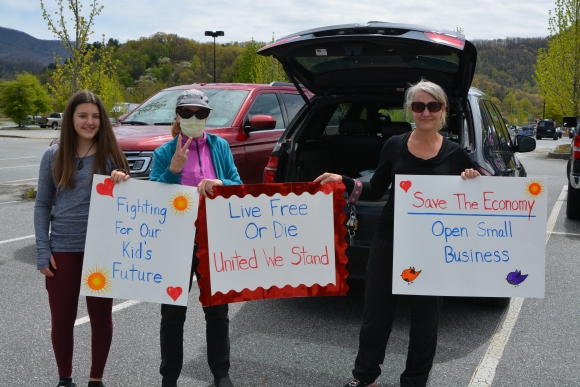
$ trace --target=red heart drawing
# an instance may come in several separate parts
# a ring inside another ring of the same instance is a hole
[[[400,187],[406,192],[408,192],[408,190],[412,185],[411,181],[401,181],[400,183]]]
[[[111,179],[112,178],[106,178],[103,183],[101,183],[97,184],[96,189],[97,193],[101,195],[109,196],[114,197],[113,194],[114,185],[115,185]]]
[[[169,296],[175,301],[179,298],[183,291],[181,287],[175,287],[169,286],[171,287],[167,287],[166,291]]]

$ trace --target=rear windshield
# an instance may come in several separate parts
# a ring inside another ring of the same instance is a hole
[[[149,125],[168,125],[172,124],[175,118],[175,107],[177,98],[184,90],[166,90],[160,92],[152,97],[125,118],[123,122],[128,123],[132,121],[143,123]],[[206,123],[206,127],[230,127],[238,113],[249,92],[248,90],[212,89],[203,89],[209,100],[209,104],[212,109]]]
[[[541,128],[552,128],[554,127],[554,123],[550,121],[543,121],[539,123],[538,127]]]
[[[454,53],[447,55],[395,55],[373,56],[333,56],[299,57],[296,58],[302,66],[312,73],[319,74],[334,71],[364,68],[401,68],[424,69],[448,73],[456,73],[459,69],[459,57]]]

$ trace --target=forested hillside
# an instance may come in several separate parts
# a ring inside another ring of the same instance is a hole
[[[113,57],[117,62],[117,74],[127,102],[139,102],[160,89],[176,85],[199,82],[213,82],[213,42],[201,42],[171,34],[159,32],[149,36],[121,43],[115,39],[110,39],[105,45],[114,51]],[[503,39],[473,41],[478,51],[478,60],[473,85],[488,93],[501,108],[507,118],[514,124],[521,124],[530,118],[541,116],[543,102],[538,93],[533,77],[538,49],[547,47],[547,38],[507,38]],[[42,67],[36,58],[42,57],[44,66],[52,61],[52,54],[59,45],[57,41],[41,41],[21,32],[0,27],[0,79],[13,79],[18,72],[26,71],[38,74],[42,83],[51,82],[52,69]],[[217,41],[216,48],[216,77],[218,82],[232,82],[239,79],[238,74],[244,66],[240,66],[245,48],[249,45],[254,49],[266,43],[246,42],[221,43]],[[98,41],[93,45],[102,45]]]

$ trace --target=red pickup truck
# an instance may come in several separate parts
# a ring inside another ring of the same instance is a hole
[[[136,178],[147,179],[152,165],[154,149],[171,140],[170,127],[175,118],[175,105],[178,95],[185,89],[200,89],[208,96],[210,105],[213,109],[206,123],[206,131],[218,135],[228,141],[243,183],[261,183],[264,169],[275,145],[289,123],[312,95],[306,89],[299,90],[292,84],[274,82],[270,84],[198,84],[178,86],[162,90],[151,97],[120,121],[119,126],[113,127],[118,141],[129,162],[132,177]]]

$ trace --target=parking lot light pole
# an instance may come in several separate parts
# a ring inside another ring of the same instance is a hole
[[[214,66],[213,73],[214,71],[213,79],[214,83],[217,83],[216,76],[216,43],[215,39],[220,36],[224,36],[224,31],[205,31],[205,36],[209,36],[213,37],[214,41]]]

